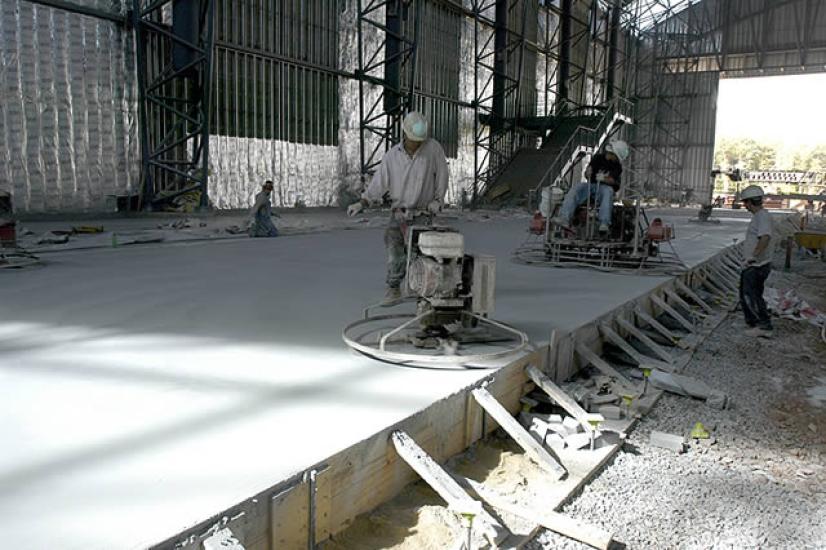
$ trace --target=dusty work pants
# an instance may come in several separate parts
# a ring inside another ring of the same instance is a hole
[[[408,218],[405,212],[400,210],[394,210],[391,215],[384,237],[387,254],[387,272],[386,283],[389,288],[400,288],[401,283],[405,276],[407,260],[407,227],[418,225],[429,225],[431,221],[430,216],[423,214],[416,215]]]
[[[591,201],[599,207],[598,214],[599,223],[610,226],[611,222],[614,196],[614,189],[609,185],[597,183],[580,182],[572,187],[565,196],[560,212],[560,216],[569,223],[573,215],[576,208],[587,201],[590,195]]]
[[[257,212],[249,229],[249,235],[256,238],[265,237],[278,237],[278,230],[272,222],[271,215],[271,209],[267,208],[263,208]]]
[[[768,330],[772,329],[771,321],[763,295],[766,281],[771,271],[771,264],[766,264],[759,266],[748,267],[741,272],[740,285],[740,303],[744,313],[746,324],[750,327],[757,327]]]

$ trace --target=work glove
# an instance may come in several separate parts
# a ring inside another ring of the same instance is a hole
[[[608,171],[600,170],[602,171],[598,171],[595,177],[595,180],[600,183],[604,182],[608,179],[610,175]]]
[[[348,216],[353,217],[362,212],[364,208],[364,204],[360,201],[358,201],[348,206],[347,211]]]
[[[433,200],[428,204],[427,208],[430,213],[434,215],[438,214],[441,210],[442,206],[440,201],[436,200]]]

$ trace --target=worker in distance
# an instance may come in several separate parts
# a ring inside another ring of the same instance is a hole
[[[273,181],[267,180],[263,185],[261,191],[255,196],[255,200],[253,205],[249,212],[249,236],[254,238],[267,237],[278,237],[278,231],[272,220],[273,215],[271,201],[271,195],[273,191]]]
[[[404,278],[406,269],[406,246],[407,228],[414,225],[428,225],[443,207],[449,180],[448,166],[443,148],[436,140],[428,136],[428,122],[420,112],[412,111],[404,118],[402,126],[403,140],[388,150],[383,157],[380,165],[362,194],[362,198],[348,207],[347,212],[349,216],[355,216],[368,206],[381,203],[388,198],[392,209],[384,237],[387,256],[386,293],[381,304],[388,307],[401,301],[401,283]]]
[[[765,338],[770,338],[774,331],[763,294],[765,283],[771,272],[771,261],[773,253],[772,238],[772,223],[770,215],[763,205],[764,191],[759,185],[749,185],[740,193],[740,199],[746,208],[752,215],[743,245],[743,253],[745,257],[745,264],[741,272],[739,291],[740,303],[744,313],[745,321],[749,328],[745,331],[747,335]]]

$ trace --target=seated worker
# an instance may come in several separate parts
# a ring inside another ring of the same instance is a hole
[[[585,176],[588,181],[581,182],[571,187],[562,204],[559,214],[550,221],[554,224],[566,228],[570,226],[572,217],[577,207],[587,201],[589,197],[599,208],[598,214],[599,232],[606,235],[610,230],[614,196],[619,189],[621,184],[622,163],[628,158],[630,152],[627,144],[620,140],[613,140],[605,146],[603,153],[597,153],[593,155],[585,172]]]

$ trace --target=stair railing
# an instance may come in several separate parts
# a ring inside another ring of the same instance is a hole
[[[617,97],[610,102],[610,108],[606,110],[597,125],[593,129],[582,125],[577,127],[558,154],[554,161],[545,172],[535,188],[528,193],[528,205],[531,210],[533,201],[538,199],[543,187],[556,185],[562,181],[579,162],[581,158],[600,149],[618,124],[633,124],[633,104],[625,98]]]

